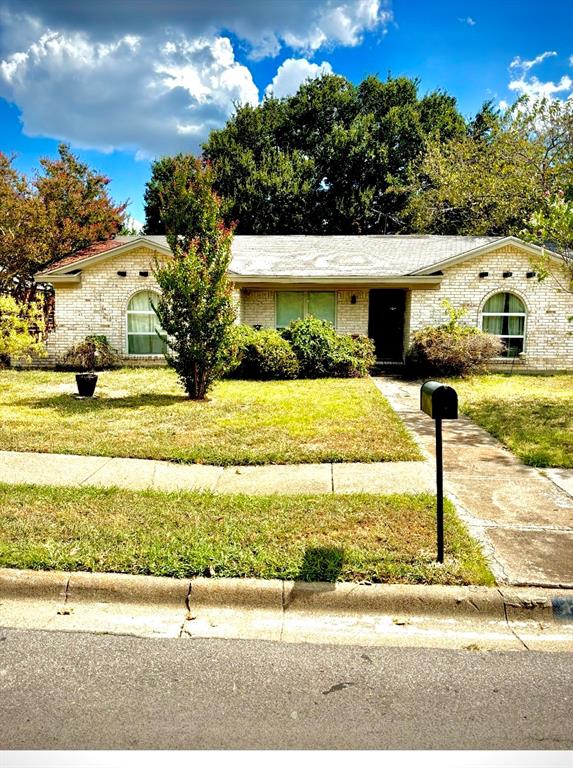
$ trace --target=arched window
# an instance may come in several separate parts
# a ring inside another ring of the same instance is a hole
[[[148,290],[139,292],[132,296],[129,302],[127,312],[127,324],[128,354],[139,355],[159,355],[165,352],[165,342],[157,335],[157,331],[164,334],[153,308],[157,301],[159,295]]]
[[[502,357],[517,357],[524,349],[525,330],[526,308],[520,298],[510,293],[504,292],[493,295],[486,301],[482,313],[482,330],[499,337],[506,347],[502,353]]]

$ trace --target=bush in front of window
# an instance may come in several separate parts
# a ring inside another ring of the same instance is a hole
[[[235,366],[231,374],[235,378],[262,380],[283,379],[287,380],[297,378],[299,371],[299,364],[297,358],[288,342],[284,339],[278,331],[271,329],[256,330],[248,326],[242,325],[237,328],[235,346]]]
[[[406,356],[407,372],[414,377],[453,376],[462,376],[482,372],[486,367],[489,360],[500,355],[503,349],[503,343],[497,337],[468,326],[452,326],[449,324],[437,327],[426,327],[412,334],[412,342]]]
[[[362,378],[368,376],[374,366],[376,361],[374,341],[366,336],[350,336],[342,334],[337,334],[337,345],[333,375],[337,377],[350,378]]]
[[[122,363],[118,352],[109,343],[105,336],[91,335],[72,347],[61,357],[56,366],[57,369],[62,370],[82,372],[110,369],[120,367]]]
[[[373,342],[363,337],[353,337],[338,333],[330,323],[308,315],[303,319],[293,321],[283,332],[283,336],[289,343],[299,362],[301,378],[341,377],[353,377],[366,376],[375,362]]]

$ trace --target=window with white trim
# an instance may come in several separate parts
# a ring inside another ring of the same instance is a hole
[[[157,335],[158,332],[165,335],[153,308],[159,297],[157,293],[148,290],[139,292],[132,296],[129,302],[127,312],[127,323],[128,355],[160,355],[165,352],[166,344],[164,340]]]
[[[335,325],[336,303],[336,293],[324,291],[277,291],[276,296],[276,328],[286,328],[293,321],[310,315],[329,322]]]
[[[524,351],[526,311],[525,305],[519,297],[511,293],[503,292],[492,295],[485,303],[482,313],[482,330],[500,338],[504,345],[504,349],[500,356],[510,358],[516,357]]]

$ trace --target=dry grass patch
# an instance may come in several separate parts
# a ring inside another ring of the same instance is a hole
[[[311,581],[362,581],[404,583],[493,584],[493,578],[478,546],[460,522],[450,504],[445,505],[446,561],[442,566],[435,563],[435,498],[430,495],[303,495],[258,497],[196,493],[129,492],[117,489],[83,488],[79,489],[0,485],[0,567],[99,571],[186,577],[197,575],[291,579]]]
[[[80,400],[74,398],[75,386],[73,374],[42,371],[0,371],[0,446],[7,450],[164,459],[183,462],[227,465],[248,464],[418,460],[422,457],[400,420],[370,380],[357,379],[347,380],[334,379],[260,382],[244,381],[222,381],[215,386],[208,402],[192,402],[184,396],[173,371],[165,368],[149,369],[138,368],[100,373],[96,399]]]

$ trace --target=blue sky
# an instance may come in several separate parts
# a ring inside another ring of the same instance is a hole
[[[68,141],[83,159],[112,178],[111,191],[116,200],[130,199],[130,214],[143,222],[143,190],[150,173],[149,162],[156,155],[197,150],[211,128],[223,125],[235,101],[258,102],[270,86],[276,95],[291,94],[305,77],[329,70],[357,82],[372,72],[384,79],[388,73],[419,78],[421,93],[440,88],[455,96],[464,115],[473,115],[485,100],[511,104],[521,93],[573,99],[573,2],[558,0],[543,5],[529,0],[438,1],[410,0],[263,0],[170,0],[169,4],[142,0],[99,0],[98,4],[63,0],[0,0],[0,150],[17,155],[16,166],[29,173],[38,166],[39,157],[54,154],[60,140]]]

